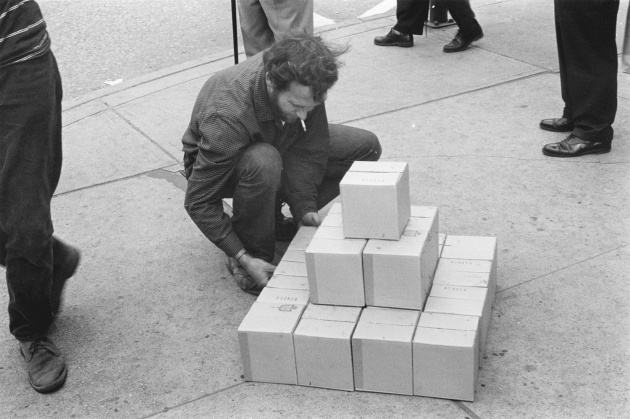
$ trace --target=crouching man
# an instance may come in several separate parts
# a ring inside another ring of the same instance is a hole
[[[321,223],[317,212],[339,194],[339,182],[354,161],[377,161],[381,153],[380,143],[374,134],[365,130],[328,123],[324,102],[328,91],[338,79],[339,57],[345,50],[328,45],[318,37],[299,35],[281,41],[244,62],[213,75],[205,84],[196,101],[189,126],[183,137],[184,165],[188,181],[185,203],[187,212],[204,235],[228,255],[228,268],[243,291],[258,295],[275,269],[272,264],[276,240],[291,240],[299,225],[317,226]],[[231,218],[223,212],[222,198],[233,197],[233,214]],[[281,211],[283,203],[288,203],[293,218],[285,218]]]

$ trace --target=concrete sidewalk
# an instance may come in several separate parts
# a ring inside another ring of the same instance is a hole
[[[372,130],[381,138],[384,160],[409,162],[412,204],[440,207],[440,233],[498,236],[498,286],[489,338],[474,403],[426,398],[243,382],[236,328],[256,298],[239,290],[224,268],[224,255],[201,234],[183,209],[185,183],[180,175],[181,141],[198,91],[210,74],[234,64],[229,52],[129,81],[64,103],[64,171],[52,206],[56,233],[83,250],[83,264],[67,288],[66,305],[50,335],[66,356],[70,372],[64,388],[50,395],[40,395],[30,388],[15,341],[8,331],[8,315],[0,316],[0,417],[22,418],[357,417],[489,418],[629,418],[630,412],[630,75],[619,73],[619,102],[612,153],[564,160],[543,157],[540,147],[565,136],[539,130],[539,119],[559,116],[562,110],[552,9],[547,0],[473,0],[472,4],[486,35],[465,53],[442,54],[442,48],[454,35],[456,28],[433,29],[411,49],[374,47],[373,38],[388,31],[395,21],[393,13],[321,31],[328,40],[352,45],[338,83],[330,93],[327,105],[330,121]],[[624,0],[619,12],[618,39],[622,36],[628,1]],[[0,306],[7,306],[8,295],[0,293]]]

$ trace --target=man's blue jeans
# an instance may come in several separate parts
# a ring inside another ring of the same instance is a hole
[[[9,298],[10,331],[18,340],[33,340],[45,335],[53,319],[50,301],[54,264],[54,254],[64,251],[65,245],[54,238],[50,209],[51,200],[60,176],[62,159],[61,116],[62,85],[55,58],[51,52],[44,56],[0,69],[0,265],[5,266]]]
[[[270,262],[274,259],[275,239],[275,211],[276,195],[283,197],[282,158],[276,148],[266,143],[255,143],[244,152],[238,163],[231,183],[235,188],[231,191],[225,191],[225,197],[233,197],[233,212],[232,223],[234,230],[242,242],[246,250],[253,256]],[[321,209],[339,195],[339,183],[354,161],[377,161],[381,154],[381,147],[377,137],[371,132],[357,128],[340,125],[329,124],[330,142],[329,155],[326,172],[323,181],[318,190],[317,208]]]

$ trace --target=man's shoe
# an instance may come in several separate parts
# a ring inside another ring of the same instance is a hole
[[[588,154],[602,154],[610,152],[611,148],[611,142],[592,142],[583,140],[573,135],[569,135],[565,140],[557,143],[551,143],[544,146],[542,150],[543,154],[552,157],[576,157]]]
[[[67,370],[65,362],[58,349],[48,338],[44,337],[33,341],[20,341],[19,346],[20,352],[25,360],[27,366],[29,381],[32,387],[37,391],[41,393],[47,393],[58,389],[64,384],[67,374]]]
[[[282,212],[283,202],[279,199],[276,200],[275,217],[275,240],[281,242],[291,241],[294,237],[297,232],[298,228],[293,218],[289,217],[285,217]]]
[[[63,304],[63,294],[66,281],[73,276],[77,269],[81,258],[79,250],[72,246],[60,243],[61,250],[60,253],[62,253],[60,260],[56,259],[54,260],[53,269],[53,282],[50,302],[53,315],[57,315]]]
[[[413,34],[396,34],[392,28],[387,35],[383,36],[378,36],[374,38],[374,44],[380,46],[389,46],[408,47],[412,47],[414,44]]]
[[[255,282],[255,281],[239,263],[236,259],[232,257],[228,257],[226,265],[228,270],[235,280],[238,286],[244,291],[252,295],[258,296],[263,288]]]
[[[569,132],[573,130],[574,126],[572,122],[567,118],[563,117],[561,118],[544,119],[539,123],[540,128],[547,131],[558,132]]]
[[[456,36],[451,42],[443,47],[443,52],[448,53],[463,51],[469,47],[471,43],[483,38],[484,34],[480,27],[479,32],[474,35],[470,37],[466,37],[462,34],[461,30],[457,32]]]

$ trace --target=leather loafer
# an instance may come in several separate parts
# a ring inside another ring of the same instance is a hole
[[[59,350],[48,338],[44,337],[39,339],[31,341],[20,341],[19,346],[20,352],[26,363],[29,381],[32,387],[37,391],[41,393],[46,393],[51,392],[61,387],[65,382],[67,375],[67,370],[65,361],[61,355]]]
[[[474,35],[470,37],[465,37],[460,30],[458,31],[454,39],[448,44],[443,47],[443,52],[447,53],[458,52],[467,49],[471,43],[480,39],[484,36],[483,31],[479,27],[479,32]]]
[[[563,117],[561,118],[544,119],[539,123],[540,128],[547,131],[558,132],[569,132],[573,130],[574,126],[572,122],[567,118]]]
[[[552,157],[576,157],[588,154],[602,154],[610,152],[611,148],[611,142],[592,142],[583,140],[573,135],[569,135],[565,140],[557,143],[551,143],[544,146],[542,150],[543,154]]]
[[[396,34],[393,29],[385,36],[378,36],[374,38],[374,44],[380,46],[390,46],[407,47],[411,47],[414,45],[413,34]]]

